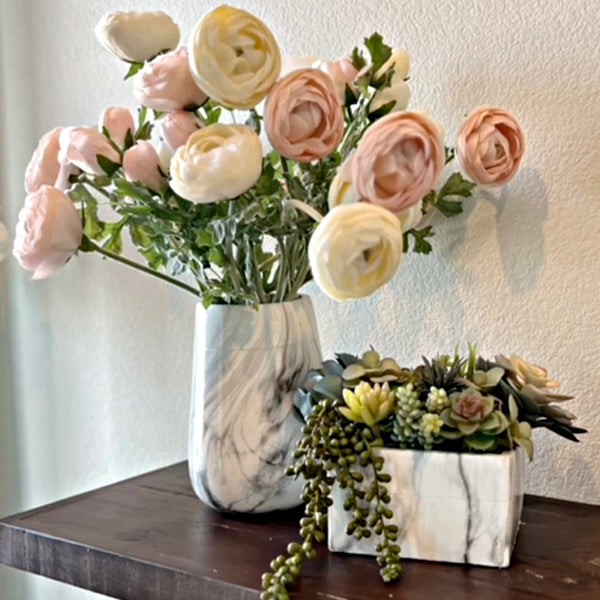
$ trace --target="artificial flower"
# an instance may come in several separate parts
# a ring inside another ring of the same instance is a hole
[[[119,154],[112,146],[107,138],[94,128],[86,127],[69,127],[62,130],[59,137],[59,161],[64,165],[69,164],[74,165],[86,173],[94,175],[101,175],[106,174],[98,160],[98,156],[102,156],[114,164],[120,164],[121,160]]]
[[[202,128],[203,124],[193,112],[181,110],[177,110],[167,114],[155,122],[152,132],[152,140],[159,156],[161,167],[164,172],[168,172],[170,162],[175,152],[180,146],[184,145],[192,134]]]
[[[179,28],[168,14],[161,12],[132,12],[112,12],[104,15],[95,28],[96,37],[103,46],[122,60],[130,62],[143,62],[151,59],[160,53],[171,50],[178,45],[180,38]]]
[[[283,78],[293,71],[301,69],[311,68],[320,61],[316,56],[306,55],[299,56],[291,55],[283,55],[281,58],[281,68],[279,78]]]
[[[421,199],[417,203],[402,211],[397,215],[401,223],[402,228],[403,232],[405,232],[416,227],[419,223],[423,216],[422,208],[423,204]]]
[[[42,136],[35,151],[26,168],[25,175],[25,190],[29,193],[35,192],[43,185],[54,185],[59,175],[61,165],[58,159],[59,149],[59,138],[62,128],[57,127]]]
[[[373,113],[389,103],[394,102],[391,112],[406,110],[410,99],[410,88],[405,80],[408,78],[410,67],[410,57],[407,51],[401,50],[395,50],[390,57],[378,70],[375,75],[375,79],[382,79],[392,66],[394,70],[390,81],[390,85],[382,88],[378,89],[369,105],[369,112]]]
[[[352,165],[353,153],[339,166],[328,191],[328,206],[330,210],[343,204],[351,204],[360,201],[360,198],[356,192],[352,184]]]
[[[102,132],[107,131],[112,141],[121,148],[124,148],[126,139],[129,135],[132,139],[135,132],[135,125],[133,116],[127,108],[119,107],[106,107],[99,120],[99,130]]]
[[[53,274],[60,269],[79,248],[82,238],[82,228],[81,217],[68,196],[62,191],[50,186],[44,185],[35,192],[29,194],[19,214],[13,249],[13,253],[23,268],[34,272],[33,279],[43,279]]]
[[[313,276],[317,284],[328,296],[336,300],[343,300],[366,297],[393,278],[399,267],[403,249],[403,238],[401,226],[398,220],[391,212],[378,206],[366,203],[356,203],[336,207],[328,213],[318,226],[311,238],[309,245],[309,259]]]
[[[262,168],[262,146],[260,140],[254,130],[244,125],[212,124],[192,134],[185,144],[176,151],[170,164],[170,185],[175,192],[187,200],[198,203],[208,203],[237,197],[253,186],[259,178]]]
[[[500,186],[505,184],[513,178],[519,168],[525,149],[525,141],[523,132],[513,115],[502,109],[488,106],[482,106],[471,112],[459,130],[456,147],[456,157],[462,174],[476,183],[483,186]]]
[[[350,57],[344,57],[336,61],[320,60],[312,64],[313,68],[319,69],[329,75],[333,80],[340,104],[344,105],[346,97],[346,87],[353,88],[353,83],[358,76],[358,71],[354,65]]]
[[[548,377],[548,373],[546,369],[528,362],[516,354],[513,354],[508,357],[504,355],[496,355],[495,362],[507,371],[509,379],[513,381],[520,390],[524,385],[529,384],[537,388],[558,388],[561,383]]]
[[[166,181],[159,168],[159,157],[155,149],[149,141],[145,140],[140,140],[133,146],[126,151],[123,156],[123,171],[126,178],[129,181],[141,183],[157,193],[165,186]]]
[[[133,89],[134,95],[139,103],[156,111],[168,112],[194,106],[200,106],[206,102],[207,96],[203,90],[198,87],[191,74],[189,64],[188,51],[185,47],[176,51],[161,55],[145,65],[135,76],[133,80]]]
[[[353,185],[359,195],[363,200],[385,208],[397,214],[418,203],[434,186],[440,177],[445,161],[444,146],[439,127],[423,113],[409,111],[391,113],[377,121],[367,130],[357,148],[352,163],[352,175]]]
[[[267,94],[279,76],[281,65],[280,51],[274,36],[264,23],[254,16],[242,10],[223,5],[206,14],[200,21],[190,37],[189,50],[190,68],[196,82],[212,99],[230,108],[249,109],[255,107]]]
[[[338,98],[333,80],[327,74],[315,69],[296,70],[277,82],[269,94],[265,106],[264,122],[267,135],[274,148],[284,156],[302,162],[308,162],[326,157],[339,145],[344,133],[344,120],[342,108]]]

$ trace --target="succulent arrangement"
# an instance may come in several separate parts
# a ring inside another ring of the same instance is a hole
[[[288,476],[305,478],[302,500],[305,504],[305,515],[300,522],[301,543],[293,542],[287,547],[287,555],[280,555],[271,562],[271,571],[264,574],[262,600],[287,600],[289,587],[299,575],[303,558],[315,557],[313,545],[326,539],[327,511],[332,504],[331,492],[334,484],[347,492],[344,507],[352,516],[345,532],[357,539],[378,536],[377,559],[383,580],[387,582],[397,579],[401,572],[398,527],[392,523],[393,512],[389,509],[391,477],[384,470],[384,460],[377,450],[382,447],[402,449],[441,450],[453,452],[500,453],[520,447],[533,459],[532,429],[542,426],[574,442],[586,430],[573,425],[575,416],[559,405],[573,397],[556,393],[559,383],[549,377],[546,370],[515,355],[499,355],[492,361],[477,355],[475,347],[469,344],[468,356],[446,355],[426,360],[414,368],[401,367],[393,358],[383,358],[372,348],[360,357],[339,353],[334,360],[325,361],[320,369],[312,373],[304,389],[299,393],[296,408],[305,422],[302,438],[295,453],[295,462],[288,470]]]

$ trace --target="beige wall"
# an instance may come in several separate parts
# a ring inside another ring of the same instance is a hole
[[[463,115],[481,102],[499,105],[516,112],[527,134],[528,150],[521,173],[504,191],[469,200],[465,214],[450,222],[436,217],[435,253],[429,257],[407,256],[396,281],[366,301],[337,305],[310,286],[318,313],[324,350],[359,351],[370,343],[408,363],[439,350],[452,350],[460,340],[479,340],[481,352],[516,351],[547,366],[577,398],[571,406],[591,432],[578,446],[536,431],[536,461],[527,469],[528,492],[600,504],[600,421],[597,396],[600,265],[597,236],[600,231],[600,91],[597,0],[459,0],[434,2],[365,0],[233,1],[268,21],[285,52],[336,58],[374,30],[412,53],[412,107],[425,107],[443,124],[451,141]],[[34,284],[11,263],[9,274],[15,440],[1,439],[0,445],[18,448],[9,471],[20,474],[21,506],[26,508],[185,458],[194,306],[193,297],[89,255],[73,261],[58,277]],[[159,1],[2,0],[3,19],[13,18],[13,26],[3,27],[3,61],[24,66],[1,75],[8,111],[1,130],[11,161],[3,163],[4,196],[11,224],[22,201],[21,173],[38,136],[57,125],[94,123],[105,104],[131,104],[130,85],[122,82],[123,67],[96,43],[92,30],[101,13],[111,9],[158,8],[170,10],[186,35],[210,3],[205,0]],[[83,593],[51,583],[22,597],[48,600],[85,597]],[[28,12],[28,19],[19,21],[19,10]]]

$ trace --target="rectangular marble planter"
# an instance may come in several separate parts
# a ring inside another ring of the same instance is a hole
[[[384,472],[389,473],[393,479],[388,486],[391,498],[389,506],[394,512],[393,522],[400,528],[398,540],[403,558],[499,567],[508,567],[519,526],[523,500],[523,483],[524,453],[520,450],[497,454],[477,454],[411,450],[381,449],[380,454],[385,459]],[[333,493],[334,504],[329,510],[328,543],[329,551],[374,555],[378,536],[357,540],[345,533],[349,514],[342,508],[346,492],[336,487]]]

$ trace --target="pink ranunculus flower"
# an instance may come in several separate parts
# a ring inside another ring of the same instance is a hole
[[[471,112],[459,130],[456,148],[456,155],[459,167],[463,175],[478,184],[484,186],[500,186],[505,184],[513,178],[519,168],[525,149],[525,141],[523,132],[513,115],[502,109],[488,106],[482,106]]]
[[[203,127],[203,124],[193,112],[181,110],[177,110],[167,114],[155,123],[152,133],[152,141],[158,153],[162,170],[167,174],[170,162],[176,150],[180,147],[185,144],[191,135]]]
[[[265,129],[272,146],[285,157],[302,162],[308,162],[326,157],[334,151],[341,141],[344,131],[344,117],[335,86],[331,77],[319,70],[313,69],[302,69],[293,72],[277,82],[267,97],[264,118]]]
[[[104,128],[108,131],[111,139],[114,143],[122,149],[125,145],[125,141],[128,130],[133,138],[135,131],[135,124],[133,116],[127,108],[117,107],[106,107],[100,118],[99,125],[99,130],[102,132]]]
[[[158,154],[155,149],[149,141],[143,140],[138,142],[124,153],[123,160],[123,171],[126,178],[129,181],[141,183],[157,193],[166,185],[166,180],[160,171],[159,158]]]
[[[373,124],[364,135],[355,153],[352,165],[352,175],[353,185],[358,194],[363,200],[383,207],[397,214],[416,204],[434,187],[440,176],[445,162],[444,146],[440,129],[434,122],[421,112],[393,112]]]
[[[208,98],[195,82],[190,71],[187,47],[183,47],[178,50],[159,56],[147,64],[134,78],[134,94],[137,100],[143,105],[154,110],[168,112],[181,109],[190,106],[202,106]]]
[[[319,61],[313,66],[328,74],[333,79],[339,99],[341,104],[345,104],[346,86],[351,88],[359,73],[355,66],[354,66],[350,57],[344,57],[336,61],[329,61],[325,60]]]
[[[62,129],[60,126],[47,133],[41,138],[35,151],[25,171],[25,190],[29,193],[35,192],[43,185],[54,185],[59,175],[61,166],[58,159],[59,151],[59,139]]]
[[[62,191],[45,184],[37,191],[28,195],[19,214],[13,249],[13,254],[24,269],[34,272],[33,279],[43,279],[60,270],[80,246],[83,232],[81,218],[69,197]]]
[[[62,165],[72,164],[87,173],[94,175],[103,175],[104,173],[98,162],[98,156],[102,156],[117,164],[121,162],[119,154],[111,145],[107,138],[94,128],[86,127],[69,127],[63,129],[59,137],[60,152],[59,159]]]

